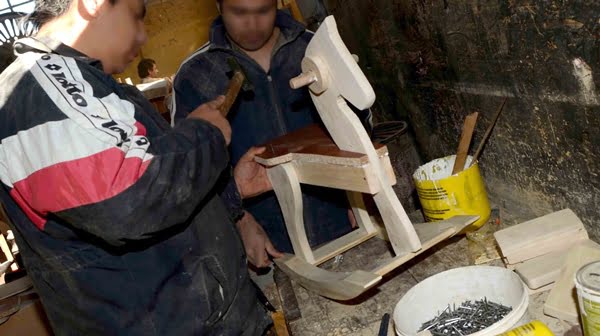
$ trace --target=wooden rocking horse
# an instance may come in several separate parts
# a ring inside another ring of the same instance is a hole
[[[346,100],[360,110],[368,109],[375,101],[374,91],[339,36],[334,18],[331,16],[325,19],[308,46],[302,65],[303,73],[289,82],[293,89],[309,85],[311,97],[330,136],[316,125],[305,128],[276,139],[264,145],[268,149],[255,160],[266,166],[283,214],[295,255],[287,254],[283,257],[275,260],[276,264],[293,279],[306,288],[326,297],[339,300],[348,300],[356,297],[378,283],[384,275],[436,244],[454,235],[478,219],[478,216],[457,216],[441,222],[412,224],[392,188],[396,182],[386,146],[372,143],[355,113],[347,105]],[[309,245],[304,227],[301,183],[347,190],[349,201],[358,223],[357,229],[314,250]],[[371,194],[380,213],[395,256],[367,271],[333,272],[317,267],[323,262],[377,235],[379,230],[372,222],[363,202],[361,193]]]

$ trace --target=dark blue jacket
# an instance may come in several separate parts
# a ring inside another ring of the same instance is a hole
[[[18,41],[15,48],[20,54],[16,61],[1,74],[0,83],[4,89],[0,91],[0,202],[6,206],[24,263],[44,306],[56,335],[260,335],[268,322],[265,312],[257,301],[255,290],[248,277],[246,259],[241,241],[223,203],[214,190],[215,183],[229,161],[223,135],[213,126],[201,120],[188,120],[171,129],[136,88],[119,86],[112,77],[104,73],[100,63],[64,45],[27,39]]]
[[[250,147],[265,143],[274,138],[303,127],[321,121],[306,88],[294,90],[289,87],[289,80],[301,73],[300,65],[305,53],[306,48],[313,34],[285,13],[278,12],[276,22],[284,40],[273,53],[270,70],[267,74],[258,64],[244,53],[232,48],[226,36],[225,29],[221,17],[214,22],[211,29],[209,43],[190,56],[182,65],[175,78],[174,85],[174,104],[172,110],[173,120],[177,123],[198,106],[224,93],[229,82],[227,58],[235,57],[246,73],[254,88],[252,95],[242,95],[229,113],[228,117],[232,127],[231,162],[234,166],[239,159]],[[338,190],[302,185],[305,225],[309,241],[312,246],[328,241],[349,231],[350,227],[347,210],[348,206],[345,193]],[[282,215],[274,193],[270,192],[244,203],[244,207],[263,225],[272,241],[278,249],[288,252],[292,251]],[[235,196],[235,189],[230,182],[229,187],[223,196],[232,212],[239,212],[238,201]]]

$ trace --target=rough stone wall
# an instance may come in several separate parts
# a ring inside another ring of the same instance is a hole
[[[479,110],[480,116],[471,152],[481,139],[493,115],[503,99],[507,97],[507,103],[480,161],[489,190],[495,200],[513,211],[519,211],[533,217],[566,207],[572,208],[584,222],[595,239],[600,239],[599,211],[600,199],[600,96],[597,91],[600,79],[600,1],[520,0],[439,0],[324,0],[327,10],[336,16],[341,34],[351,50],[361,57],[361,66],[367,73],[378,94],[377,120],[409,120],[421,154],[427,160],[455,153],[464,117],[469,113]]]

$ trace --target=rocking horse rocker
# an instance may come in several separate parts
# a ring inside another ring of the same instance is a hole
[[[293,89],[308,85],[312,99],[331,138],[316,125],[305,128],[276,139],[264,145],[268,149],[255,160],[267,167],[267,171],[280,205],[294,252],[274,261],[279,267],[302,286],[323,296],[339,300],[348,300],[358,296],[381,281],[384,275],[440,242],[454,235],[478,219],[478,216],[456,216],[447,220],[431,223],[412,224],[392,188],[396,182],[386,147],[378,144],[374,146],[358,118],[349,107],[346,101],[363,111],[374,104],[375,96],[374,91],[339,36],[334,17],[326,18],[308,45],[302,64],[303,73],[289,82]],[[301,183],[345,190],[358,224],[357,229],[314,250],[309,245],[304,227]],[[367,271],[335,272],[322,269],[318,265],[377,235],[379,230],[372,222],[363,202],[361,193],[372,194],[379,211],[395,256]]]

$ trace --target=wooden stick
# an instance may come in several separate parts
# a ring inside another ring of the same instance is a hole
[[[478,111],[466,116],[458,148],[454,166],[452,171],[452,175],[456,174],[462,171],[464,168],[469,148],[474,130],[478,115]]]
[[[507,98],[505,97],[493,118],[492,122],[488,127],[473,157],[473,161],[472,159],[471,164],[472,166],[478,159],[484,146],[488,139],[504,107],[507,100]]]

